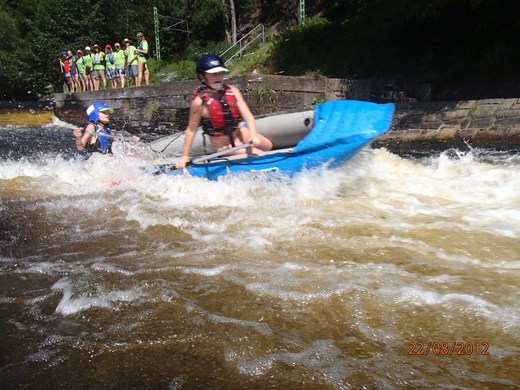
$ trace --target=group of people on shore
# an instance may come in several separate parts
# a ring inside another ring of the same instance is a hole
[[[78,49],[75,54],[72,50],[62,51],[59,63],[61,71],[65,79],[69,92],[90,91],[96,91],[102,89],[125,88],[128,82],[135,86],[141,86],[144,80],[144,85],[149,85],[149,71],[147,65],[149,54],[148,44],[142,32],[137,32],[138,47],[134,46],[128,37],[123,40],[123,48],[119,42],[115,43],[113,48],[111,44],[105,44],[104,50],[97,44],[86,46],[84,50]]]

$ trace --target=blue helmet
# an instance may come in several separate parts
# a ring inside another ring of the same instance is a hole
[[[213,54],[204,54],[197,59],[196,66],[196,74],[202,74],[206,72],[211,73],[227,72],[229,71],[225,66],[222,58],[217,55]]]
[[[96,102],[94,103],[88,107],[86,111],[88,120],[91,121],[95,122],[99,121],[99,111],[107,111],[108,113],[112,113],[113,109],[108,106],[107,104],[100,102]]]
[[[67,51],[63,51],[65,50],[61,51],[61,53],[59,53],[63,56],[66,56],[67,55]]]

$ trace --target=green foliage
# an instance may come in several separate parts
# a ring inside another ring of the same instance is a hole
[[[298,22],[298,5],[297,1],[277,0],[259,0],[260,17],[259,15],[260,22],[269,24],[280,23],[284,26]]]
[[[272,89],[263,87],[260,85],[254,85],[250,90],[248,95],[248,99],[255,98],[258,105],[259,104],[270,107],[274,110],[276,110],[278,106],[277,102],[278,100],[277,92]]]
[[[323,17],[308,19],[304,26],[285,30],[275,44],[272,62],[275,71],[283,71],[288,75],[319,74],[329,77],[362,77],[398,74],[437,74],[441,79],[454,81],[520,77],[520,71],[517,65],[520,60],[520,52],[515,41],[520,34],[520,20],[516,17],[520,12],[520,3],[516,2],[504,7],[492,0],[441,0],[433,2],[428,0],[376,1],[327,1],[329,7],[324,8]]]
[[[250,49],[251,53],[238,58],[231,63],[230,67],[232,72],[240,74],[250,73],[254,71],[258,73],[262,73],[266,74],[271,73],[271,69],[270,60],[274,46],[274,42],[267,42],[256,45]]]
[[[228,11],[225,4],[220,0],[193,0],[190,4],[191,21],[193,22],[191,26],[192,32],[205,41],[221,41],[225,39],[224,20],[224,16]]]
[[[260,72],[319,77],[363,77],[402,74],[434,74],[438,79],[461,81],[466,80],[520,79],[520,55],[517,40],[520,35],[520,2],[511,2],[506,6],[494,0],[315,0],[306,4],[307,17],[303,26],[298,26],[297,2],[283,0],[235,0],[239,32],[248,31],[259,23],[264,23],[272,38],[267,43],[258,45],[230,65],[234,73]],[[197,57],[204,52],[222,53],[229,45],[225,43],[230,17],[229,0],[144,0],[137,2],[122,0],[77,0],[70,2],[55,0],[0,0],[0,35],[3,45],[0,55],[0,99],[35,99],[44,94],[60,90],[63,80],[58,65],[60,50],[83,48],[87,45],[121,42],[126,36],[136,42],[136,31],[143,31],[148,40],[151,54],[155,54],[153,7],[158,7],[160,27],[161,62],[150,61],[152,82],[195,78],[193,64]],[[167,29],[180,20],[179,29],[189,29],[189,33]]]
[[[162,62],[150,61],[150,72],[156,83],[164,83],[176,81],[191,80],[196,79],[195,66],[195,61],[191,60],[181,60],[173,63],[161,61]]]
[[[16,27],[15,21],[11,15],[2,8],[0,8],[0,38],[3,43],[3,47],[0,51],[0,82],[1,88],[5,91],[1,94],[8,95],[15,95],[21,93],[17,79],[12,79],[21,65],[17,59],[11,55],[16,49],[18,45],[19,39],[15,25]]]
[[[72,3],[55,0],[2,0],[0,10],[0,35],[3,39],[4,47],[0,54],[0,99],[36,99],[45,94],[61,90],[63,81],[58,62],[61,50],[76,50],[96,43],[103,47],[107,43],[121,42],[126,36],[136,44],[136,31],[143,31],[148,41],[151,55],[156,53],[154,33],[153,6],[157,7],[161,17],[161,58],[177,61],[186,59],[192,61],[203,52],[211,50],[219,54],[225,45],[221,43],[224,39],[224,14],[230,9],[220,0],[168,0],[133,2],[122,0],[101,0],[93,2],[89,0],[76,0]],[[164,17],[183,19],[187,22],[178,27],[186,28],[189,24],[190,34],[166,30],[172,20]],[[191,78],[187,63],[181,63],[175,67],[178,78]],[[154,79],[153,69],[151,75],[152,83]]]
[[[322,93],[313,97],[311,104],[313,106],[323,103],[326,101],[325,95]]]
[[[341,25],[331,23],[320,17],[307,19],[304,25],[296,28],[285,30],[275,44],[273,51],[273,65],[276,71],[282,71],[288,75],[297,75],[317,73],[333,77],[339,77],[351,74],[350,68],[355,60],[352,49],[354,47],[352,39],[348,33],[348,29]]]
[[[229,46],[228,44],[222,41],[218,42],[213,42],[209,41],[204,45],[201,43],[193,43],[188,46],[183,54],[182,58],[189,59],[194,61],[201,55],[205,53],[214,53],[219,54],[226,50]]]
[[[481,104],[476,103],[471,106],[469,110],[469,114],[473,114],[479,109],[480,105]]]

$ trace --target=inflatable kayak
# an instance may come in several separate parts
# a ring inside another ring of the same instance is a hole
[[[274,147],[272,151],[251,155],[246,153],[232,156],[225,156],[226,151],[208,154],[204,140],[200,140],[192,149],[192,155],[203,154],[193,158],[185,170],[175,169],[175,162],[157,165],[154,174],[164,174],[175,175],[187,173],[194,176],[204,177],[213,180],[229,173],[248,171],[257,171],[279,172],[290,175],[305,170],[324,166],[331,168],[343,163],[351,158],[362,148],[391,127],[394,111],[394,103],[382,104],[350,100],[336,100],[317,105],[314,110],[283,114],[257,120],[257,130],[273,142]],[[164,153],[160,148],[179,155],[184,141],[182,133],[175,138],[167,137],[163,144],[155,143],[151,148],[157,148],[157,153]],[[242,145],[236,148],[246,148]]]
[[[313,126],[314,111],[313,109],[299,111],[268,116],[256,119],[256,127],[257,131],[270,139],[273,144],[274,149],[279,149],[293,146],[309,133]],[[184,132],[180,132],[169,136],[163,137],[149,143],[144,152],[143,157],[153,160],[159,158],[163,158],[179,157],[181,153],[184,142]],[[194,139],[191,150],[191,155],[195,157],[215,152],[209,140],[200,130]]]

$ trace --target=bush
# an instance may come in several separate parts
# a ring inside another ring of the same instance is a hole
[[[195,62],[190,60],[182,60],[175,62],[155,61],[154,66],[150,66],[151,76],[154,81],[154,84],[161,84],[175,81],[190,80],[196,79],[195,66]]]

